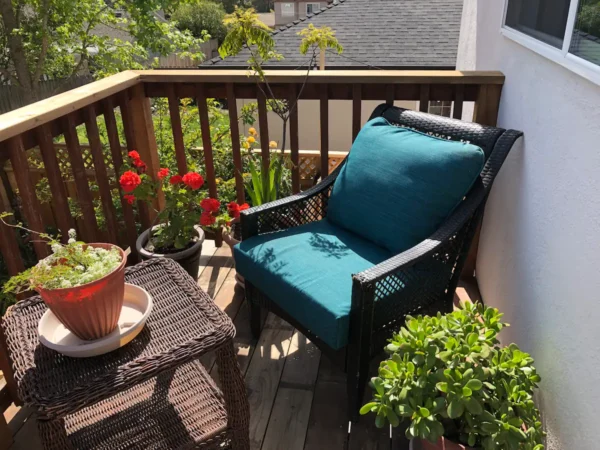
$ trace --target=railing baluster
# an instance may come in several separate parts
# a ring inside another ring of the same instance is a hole
[[[420,88],[420,92],[419,109],[421,112],[425,112],[427,113],[429,109],[430,91],[430,85],[428,84],[422,84]]]
[[[8,274],[12,276],[17,274],[24,270],[24,265],[18,243],[17,232],[14,228],[9,227],[0,221],[0,251],[8,269]],[[8,211],[7,205],[5,205],[0,195],[0,212]],[[7,221],[9,220],[5,219],[3,220]]]
[[[170,117],[174,143],[176,160],[179,173],[182,175],[187,172],[187,164],[181,121],[179,109],[179,100],[175,92],[175,88],[173,84],[167,84],[167,94]]]
[[[386,104],[390,105],[390,106],[394,104],[395,96],[395,85],[393,84],[388,84],[386,87]]]
[[[211,137],[210,132],[210,123],[209,119],[206,94],[205,93],[204,85],[199,84],[197,88],[197,99],[202,139],[203,149],[205,164],[206,174],[208,185],[209,195],[214,198],[217,198],[216,180],[214,166]]]
[[[460,84],[455,86],[454,95],[453,118],[458,119],[462,119],[463,104],[464,98],[464,85]]]
[[[477,123],[485,125],[496,126],[499,108],[500,97],[502,86],[500,85],[480,85],[479,87],[477,99],[475,105],[473,121]]]
[[[114,110],[113,102],[111,96],[103,101],[103,114],[106,126],[107,134],[112,157],[116,181],[118,181],[123,164],[123,157]],[[132,263],[137,262],[138,258],[136,247],[137,232],[136,227],[134,214],[132,206],[123,198],[123,194],[119,189],[127,236],[127,241],[131,251],[129,259]]]
[[[266,100],[265,93],[261,90],[257,90],[257,97],[259,121],[261,152],[263,174],[266,175],[268,172],[270,164],[269,135],[268,128],[268,120]]]
[[[89,105],[84,110],[85,125],[93,161],[96,176],[96,180],[100,193],[101,200],[106,220],[108,236],[111,243],[118,244],[118,236],[117,234],[118,226],[116,218],[116,210],[113,204],[110,186],[108,180],[108,175],[103,155],[102,144],[101,144],[95,109],[93,105]]]
[[[45,232],[43,222],[39,213],[40,209],[40,205],[35,192],[35,186],[32,179],[26,153],[23,146],[22,135],[19,135],[12,138],[8,141],[9,157],[12,165],[20,195],[22,199],[22,210],[29,228],[37,232]],[[37,236],[32,236],[34,249],[36,254],[39,259],[45,258],[49,253],[47,244]]]
[[[228,83],[226,87],[230,124],[232,151],[235,171],[234,176],[235,176],[237,199],[238,204],[241,204],[245,202],[245,192],[243,178],[243,170],[240,143],[240,138],[239,129],[236,97],[233,83]]]
[[[362,86],[359,84],[354,84],[352,88],[352,141],[353,143],[361,128],[361,115],[362,93]]]
[[[290,112],[290,144],[292,168],[292,191],[294,194],[300,192],[300,171],[299,148],[299,128],[298,117],[299,101],[296,101],[298,89],[296,84],[292,84],[290,87],[290,101],[293,108]]]
[[[133,150],[137,150],[137,145],[135,135],[135,131],[129,97],[128,91],[122,91],[118,97],[125,137],[127,148],[129,151]],[[146,203],[142,201],[137,201],[138,211],[138,216],[143,229],[147,229],[151,227],[150,212]]]
[[[204,86],[203,84],[199,84],[196,89],[197,95],[197,100],[201,130],[205,166],[209,195],[213,198],[217,198],[217,193],[216,180],[213,157],[212,144],[210,130],[210,125],[208,112],[207,99]],[[216,246],[219,247],[222,245],[222,236],[220,233],[216,233],[214,237]]]
[[[62,121],[63,132],[74,178],[77,192],[78,203],[80,204],[83,215],[83,220],[81,220],[83,239],[88,242],[97,242],[98,236],[98,227],[93,204],[93,200],[89,186],[81,149],[73,117],[72,115],[68,115]]]
[[[321,178],[324,179],[329,173],[329,118],[328,85],[323,83],[320,90],[320,140]]]
[[[68,198],[63,178],[56,154],[56,150],[53,144],[53,139],[51,131],[47,123],[36,129],[36,138],[44,164],[45,169],[52,195],[52,203],[55,214],[55,219],[62,236],[61,237],[63,242],[68,241],[68,230],[74,227],[74,222],[68,204]]]

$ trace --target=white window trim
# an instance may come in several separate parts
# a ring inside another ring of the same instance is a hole
[[[568,52],[576,19],[579,0],[572,0],[570,6],[562,49],[557,48],[510,27],[505,25],[506,13],[508,6],[508,0],[504,1],[504,13],[500,33],[505,37],[552,61],[594,83],[600,86],[600,65],[595,64]]]
[[[319,2],[307,2],[305,5],[305,13],[308,14],[308,5],[317,5],[317,7],[315,10],[320,10],[321,8],[321,3]],[[312,14],[314,14],[314,10],[313,12]]]
[[[295,15],[295,3],[293,2],[282,2],[281,7],[281,13],[282,17],[294,17]],[[285,13],[284,6],[285,5],[291,5],[291,11],[287,13]]]

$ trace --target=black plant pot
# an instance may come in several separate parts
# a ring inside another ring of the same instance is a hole
[[[205,237],[204,231],[199,227],[195,227],[195,230],[198,236],[197,241],[190,247],[179,252],[165,254],[155,253],[146,250],[145,247],[149,239],[150,229],[144,231],[138,238],[136,242],[136,249],[142,260],[147,260],[153,258],[170,258],[177,262],[193,279],[197,281],[202,245],[204,241]]]

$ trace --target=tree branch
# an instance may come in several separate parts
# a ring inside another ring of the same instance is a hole
[[[42,38],[41,49],[36,66],[32,80],[34,90],[37,90],[39,84],[47,54],[49,46],[48,32],[47,28],[49,12],[49,0],[44,0],[42,4],[43,13],[42,22]]]

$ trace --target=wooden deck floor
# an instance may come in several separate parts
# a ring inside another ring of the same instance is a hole
[[[348,440],[350,450],[402,450],[408,448],[408,443],[400,430],[376,429],[371,417],[364,418],[348,432],[346,408],[345,374],[331,365],[326,357],[321,357],[320,351],[303,336],[287,323],[272,315],[267,316],[265,328],[259,340],[253,339],[250,331],[246,306],[243,301],[243,292],[236,290],[232,258],[228,247],[216,248],[211,240],[203,246],[199,284],[233,320],[237,330],[235,342],[239,362],[246,379],[251,410],[250,434],[252,450],[263,450],[342,449]],[[12,450],[36,450],[41,449],[34,416],[25,408],[18,408],[13,405],[4,414],[14,435]],[[479,299],[476,287],[462,285],[457,292],[457,298]],[[219,378],[213,355],[208,355],[202,360],[214,378]],[[372,370],[378,365],[375,361]]]

